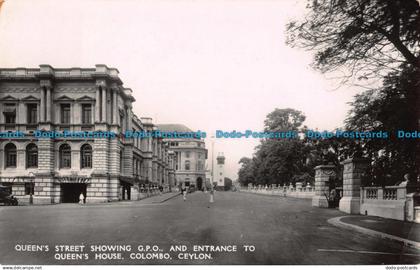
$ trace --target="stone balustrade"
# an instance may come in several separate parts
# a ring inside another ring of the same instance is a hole
[[[415,210],[420,206],[420,195],[412,192],[409,193],[410,189],[405,186],[387,186],[383,187],[361,187],[360,192],[361,196],[360,201],[360,214],[367,215],[371,215],[400,220],[406,220],[420,222],[416,218],[418,215]],[[410,218],[407,217],[407,213],[411,213]],[[410,206],[409,201],[413,201]]]
[[[302,187],[302,183],[297,182],[296,185],[298,187],[293,187],[292,185],[286,186],[287,185],[282,186],[278,185],[264,185],[266,186],[261,185],[255,186],[241,187],[240,191],[243,192],[253,193],[260,194],[276,196],[288,197],[301,198],[305,198],[309,199],[313,197],[315,193],[314,187],[308,186]]]

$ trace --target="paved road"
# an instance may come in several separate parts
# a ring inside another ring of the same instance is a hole
[[[0,207],[0,263],[7,264],[187,264],[375,264],[420,263],[419,251],[388,240],[374,238],[335,227],[327,223],[327,219],[344,215],[336,210],[315,208],[310,206],[310,200],[266,196],[234,192],[217,192],[214,204],[208,209],[208,194],[197,192],[189,195],[185,203],[180,195],[163,203],[128,202],[82,206],[65,204],[48,206],[14,207]],[[96,244],[109,244],[132,245],[132,252],[121,252],[123,259],[105,260],[94,259],[95,254],[89,253],[87,260],[56,260],[55,246],[61,244],[86,245],[85,250]],[[237,245],[238,252],[209,252],[211,258],[192,259],[186,260],[178,257],[181,252],[169,252],[170,245],[186,245],[190,255],[193,245]],[[159,254],[169,253],[170,259],[163,260],[153,259],[130,259],[130,254],[146,254],[136,250],[139,245],[158,245],[160,249]],[[35,244],[49,246],[49,252],[19,252],[14,250],[17,244],[22,245]],[[255,245],[255,252],[245,252],[242,245]]]

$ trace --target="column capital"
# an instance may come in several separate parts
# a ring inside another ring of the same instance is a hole
[[[97,79],[95,83],[96,86],[99,87],[107,87],[107,85],[106,80],[102,79]]]
[[[51,80],[40,80],[40,86],[43,87],[48,88],[46,89],[50,88],[50,89],[52,88],[52,84]]]

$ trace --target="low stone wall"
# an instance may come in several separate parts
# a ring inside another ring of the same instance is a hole
[[[407,188],[404,186],[388,186],[384,187],[361,187],[360,210],[360,214],[365,215],[370,215],[399,220],[408,221],[420,222],[417,211],[418,206],[416,204],[416,195],[413,199],[413,194],[407,194]],[[409,203],[408,196],[411,196],[412,203]]]
[[[307,199],[311,199],[315,195],[315,191],[313,187],[303,187],[297,183],[297,187],[289,186],[262,186],[242,187],[239,191],[244,192],[259,194],[275,196],[289,197]]]

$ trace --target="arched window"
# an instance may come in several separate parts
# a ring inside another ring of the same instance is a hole
[[[17,161],[17,151],[16,146],[12,143],[8,143],[5,147],[4,152],[5,150],[5,167],[16,167]]]
[[[186,160],[188,161],[185,161],[185,170],[190,170],[190,161]]]
[[[62,144],[59,149],[59,158],[60,168],[71,168],[71,147],[67,144]]]
[[[38,167],[38,148],[36,144],[32,143],[30,144],[28,144],[26,148],[26,167],[29,168]]]
[[[86,144],[81,147],[81,168],[92,168],[92,147],[88,144]]]

